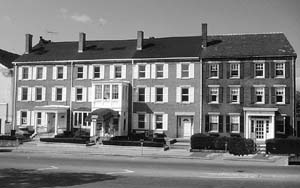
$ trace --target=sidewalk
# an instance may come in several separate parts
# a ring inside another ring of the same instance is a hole
[[[248,164],[250,163],[260,165],[283,166],[288,166],[288,156],[284,156],[272,155],[268,156],[258,155],[254,154],[245,156],[235,156],[228,153],[220,153],[198,152],[190,152],[186,149],[171,149],[166,151],[162,148],[148,147],[124,146],[100,145],[87,146],[80,144],[56,143],[50,143],[35,141],[31,142],[27,142],[14,149],[13,148],[13,152],[22,153],[43,153],[60,154],[83,155],[95,156],[97,155],[137,157],[165,158],[188,159],[201,160],[205,160],[210,162],[227,163],[241,163]]]

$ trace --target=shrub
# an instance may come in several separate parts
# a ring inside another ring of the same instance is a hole
[[[3,135],[5,136],[0,136],[0,140],[15,140],[18,139],[14,136],[11,136]]]
[[[249,154],[254,153],[254,141],[250,139],[241,138],[235,137],[231,138],[230,137],[228,144],[228,149],[230,154],[239,155],[245,155]]]
[[[225,146],[227,143],[227,149],[228,147],[228,143],[230,138],[228,137],[216,137],[214,140],[214,149],[219,150],[225,150],[226,147]]]
[[[125,141],[109,140],[104,140],[101,142],[105,145],[111,145],[128,146],[141,146],[141,142],[139,141]],[[144,141],[143,144],[143,146],[148,147],[163,147],[164,145],[164,143],[158,142]]]
[[[40,141],[45,142],[50,142],[65,143],[70,143],[85,144],[88,142],[86,139],[78,138],[40,138]]]
[[[298,138],[273,138],[275,139],[270,139],[266,141],[266,151],[267,153],[278,154],[300,154],[300,139]]]
[[[210,136],[200,133],[192,135],[191,140],[191,148],[194,149],[213,149],[214,147],[214,141],[215,137]]]

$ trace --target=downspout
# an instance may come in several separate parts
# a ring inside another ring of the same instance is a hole
[[[200,62],[199,66],[200,70],[199,69],[200,75],[199,73],[200,77],[199,79],[200,85],[199,89],[200,101],[199,107],[200,113],[199,121],[200,125],[199,123],[199,129],[200,127],[199,133],[202,133],[202,121],[203,109],[202,111],[203,103],[203,70],[202,72],[203,66],[203,62],[201,56],[200,58]]]
[[[70,62],[71,67],[71,71],[70,78],[71,78],[70,83],[70,90],[69,94],[70,94],[69,100],[70,102],[69,107],[70,105],[70,110],[69,114],[70,112],[69,121],[69,130],[73,131],[71,130],[73,130],[72,117],[72,95],[73,79],[73,61]]]
[[[14,74],[13,87],[13,106],[12,104],[13,110],[13,116],[12,114],[13,118],[12,116],[13,121],[13,125],[12,130],[16,130],[16,99],[17,83],[17,66],[15,63],[13,74]]]
[[[131,77],[132,78],[131,82],[132,86],[131,101],[131,132],[132,130],[134,121],[133,118],[133,105],[134,107],[133,103],[134,99],[135,95],[134,97],[135,92],[134,89],[135,89],[134,87],[134,83],[133,72],[132,72]],[[131,71],[133,71],[134,71],[134,59],[132,59],[132,64]],[[127,134],[128,136],[128,131]]]
[[[292,120],[293,124],[293,131],[292,135],[295,136],[297,136],[297,129],[296,122],[297,124],[296,117],[296,102],[295,98],[296,88],[295,78],[296,80],[295,70],[295,66],[296,60],[293,56],[292,58],[292,69],[293,67],[292,76],[292,81],[293,89],[292,93],[293,105],[293,122]]]

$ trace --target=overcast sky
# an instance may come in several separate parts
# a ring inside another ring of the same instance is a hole
[[[283,32],[287,37],[298,55],[300,54],[300,0],[0,0],[0,48],[9,51],[20,54],[24,53],[25,33],[31,33],[35,44],[41,35],[46,39],[56,41],[70,41],[78,40],[78,32],[85,32],[88,40],[115,39],[131,39],[136,38],[136,30],[143,30],[145,33],[145,37],[187,36],[201,34],[201,23],[207,22],[208,26],[208,34],[252,33]],[[300,89],[300,66],[297,67],[299,85],[298,89]]]

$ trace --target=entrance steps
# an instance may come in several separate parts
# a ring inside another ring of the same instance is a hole
[[[258,154],[266,154],[266,144],[264,143],[257,143],[256,145],[256,149]]]
[[[33,136],[35,137],[32,137],[32,140],[36,140],[39,141],[41,137],[42,138],[54,138],[55,134],[54,136],[54,133],[38,133]]]
[[[175,138],[176,142],[172,144],[171,143],[171,148],[169,149],[182,149],[189,150],[190,148],[190,138]]]

